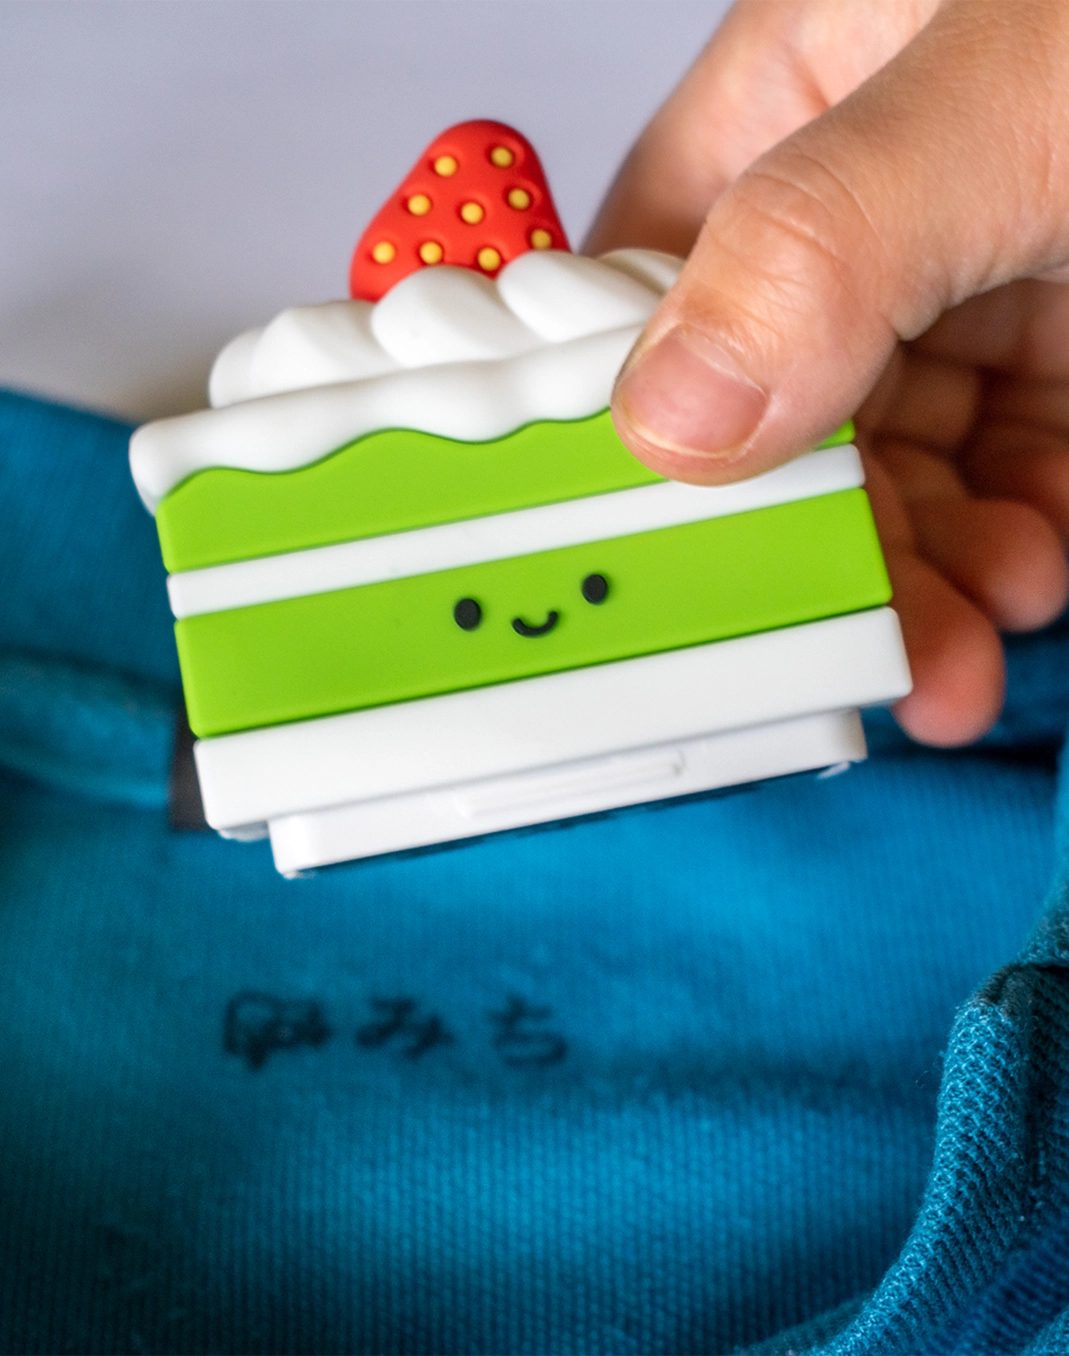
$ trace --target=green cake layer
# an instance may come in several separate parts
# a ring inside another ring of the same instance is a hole
[[[631,456],[616,434],[607,410],[582,421],[535,423],[494,441],[465,443],[414,431],[393,429],[370,434],[312,464],[293,471],[273,473],[217,468],[192,475],[163,499],[156,513],[165,566],[171,572],[364,538],[655,483],[662,479]],[[822,446],[849,442],[854,432],[848,424]]]
[[[727,517],[370,585],[187,618],[176,623],[176,632],[191,727],[201,737],[331,714],[563,670],[806,622],[884,604],[890,588],[865,491],[850,490]],[[483,618],[474,630],[463,630],[454,619],[454,606],[465,597],[478,603]],[[581,582],[594,572],[608,580],[608,596],[598,605],[584,600]],[[544,625],[554,611],[559,619],[545,635],[518,635],[513,618],[533,628]]]

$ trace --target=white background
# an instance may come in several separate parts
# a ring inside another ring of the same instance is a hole
[[[349,255],[364,226],[433,135],[458,120],[486,116],[514,124],[539,148],[566,228],[577,246],[625,149],[700,49],[726,8],[726,0],[0,0],[0,383],[141,418],[201,406],[210,359],[227,338],[286,306],[345,295]]]

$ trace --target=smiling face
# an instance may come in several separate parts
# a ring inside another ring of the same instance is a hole
[[[192,727],[201,737],[529,677],[765,630],[882,604],[890,592],[864,491],[846,491],[732,516],[356,587],[185,618],[175,627]]]
[[[461,629],[467,631],[474,631],[482,623],[482,609],[478,601],[472,598],[461,598],[453,609],[454,620]],[[516,634],[526,637],[537,637],[545,635],[552,631],[560,619],[560,613],[556,610],[550,610],[541,624],[532,624],[517,616],[512,618],[511,625]],[[588,603],[597,604],[603,603],[608,595],[608,583],[604,576],[597,572],[585,576],[580,588],[581,595]]]

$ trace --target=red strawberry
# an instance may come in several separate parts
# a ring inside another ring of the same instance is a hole
[[[445,131],[430,144],[400,186],[372,221],[355,248],[350,271],[351,296],[377,302],[396,282],[425,266],[440,263],[464,266],[493,277],[506,262],[531,249],[569,249],[537,154],[525,138],[504,124],[482,120],[462,123]]]

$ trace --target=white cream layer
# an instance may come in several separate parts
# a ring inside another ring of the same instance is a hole
[[[429,267],[401,281],[379,303],[337,302],[286,311],[264,329],[239,336],[219,357],[211,381],[212,409],[143,426],[131,439],[130,458],[135,484],[150,511],[169,490],[197,471],[220,466],[276,473],[301,467],[370,432],[394,428],[414,429],[466,442],[496,439],[534,421],[580,419],[607,408],[614,379],[636,337],[682,265],[680,261],[652,251],[626,250],[595,260],[553,251],[526,253],[507,265],[493,282],[467,269]]]
[[[181,618],[433,572],[710,519],[862,486],[865,476],[855,448],[843,446],[812,453],[748,481],[720,487],[704,487],[668,482],[356,541],[237,562],[173,574],[167,581],[174,616]]]
[[[260,823],[285,814],[514,773],[807,714],[889,702],[909,693],[911,683],[897,618],[891,608],[881,608],[723,641],[379,707],[199,740],[195,753],[207,821],[216,830]]]
[[[654,251],[620,250],[596,260],[556,251],[526,253],[507,265],[494,281],[467,269],[446,266],[424,269],[402,280],[377,304],[350,300],[286,309],[265,327],[241,334],[220,353],[212,370],[209,392],[213,408],[305,387],[370,378],[394,370],[442,363],[507,357],[552,342],[560,342],[644,322],[678,274],[682,261]]]

